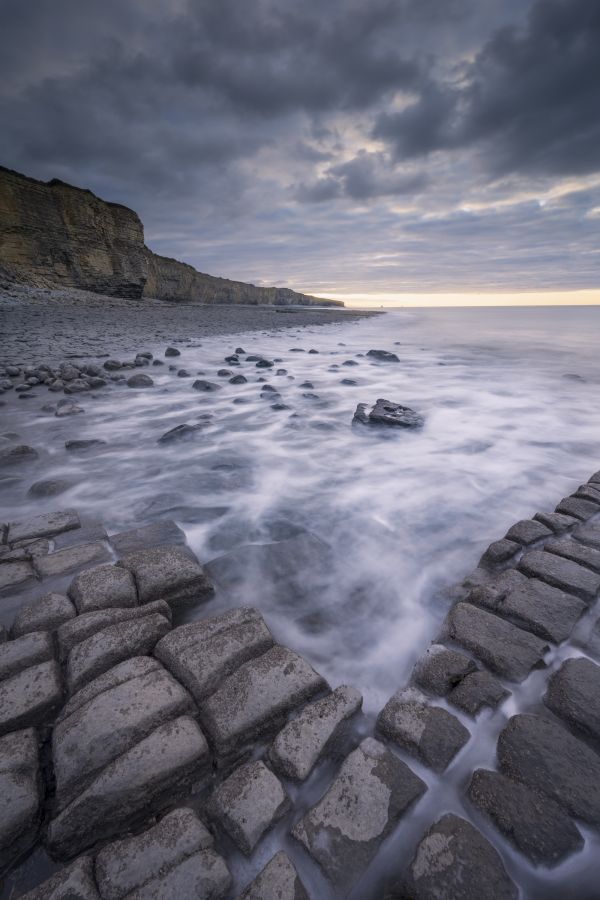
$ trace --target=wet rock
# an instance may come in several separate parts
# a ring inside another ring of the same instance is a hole
[[[546,542],[544,546],[544,550],[575,562],[600,574],[600,551],[584,545],[577,541],[566,538],[560,539],[556,538]]]
[[[208,806],[209,814],[246,855],[250,855],[266,831],[290,809],[289,799],[277,777],[259,759],[242,765],[217,787],[209,799]]]
[[[547,707],[567,723],[572,730],[584,735],[600,745],[600,667],[586,658],[567,659],[550,679],[544,701]]]
[[[97,890],[94,878],[93,863],[92,856],[81,856],[68,866],[57,872],[39,886],[22,896],[21,900],[100,900],[100,895]]]
[[[56,593],[49,593],[35,600],[21,609],[15,618],[11,630],[12,636],[16,638],[32,632],[54,632],[58,627],[76,616],[76,609],[66,596]]]
[[[279,727],[283,718],[295,708],[327,688],[327,684],[304,659],[285,647],[276,645],[265,653],[240,666],[201,706],[202,720],[218,754],[222,756],[232,752],[241,753],[245,743],[256,737],[270,733]]]
[[[384,426],[417,429],[424,425],[424,417],[410,408],[400,405],[384,399],[378,399],[371,410],[367,413],[367,404],[361,403],[357,406],[353,419],[353,424],[358,424],[374,426]]]
[[[334,884],[347,888],[354,884],[369,864],[383,841],[406,811],[426,790],[425,784],[397,757],[376,740],[367,737],[347,758],[326,794],[303,816],[291,833],[305,848]]]
[[[4,871],[33,845],[37,837],[41,816],[40,780],[38,770],[38,743],[35,729],[20,730],[0,738],[0,795],[2,799],[3,814],[0,818],[0,874]]]
[[[106,609],[82,614],[60,626],[57,631],[57,637],[60,659],[65,660],[71,649],[92,635],[112,625],[122,622],[143,618],[149,615],[158,614],[170,621],[171,609],[165,601],[160,600],[137,607]]]
[[[521,549],[521,545],[511,540],[505,538],[491,543],[481,558],[480,564],[484,567],[493,567],[506,562],[513,558],[517,552]]]
[[[379,361],[390,362],[400,362],[399,358],[395,353],[383,350],[376,350],[372,349],[367,352],[366,356]]]
[[[562,533],[578,524],[579,520],[573,517],[554,512],[552,513],[545,513],[541,512],[534,515],[534,520],[538,521],[545,525],[556,534]]]
[[[279,851],[247,887],[238,900],[266,900],[266,898],[277,898],[277,900],[309,900],[309,897],[291,860],[284,851]]]
[[[0,466],[6,466],[29,462],[36,460],[39,456],[38,452],[33,448],[27,445],[20,445],[13,447],[0,449]]]
[[[355,380],[347,378],[343,378],[340,383],[346,386],[355,386],[358,384]]]
[[[66,384],[64,390],[65,394],[79,393],[87,391],[90,389],[90,385],[82,379],[76,379]]]
[[[65,417],[79,414],[84,412],[84,409],[73,402],[69,401],[60,401],[54,414],[57,417]]]
[[[526,546],[548,537],[553,533],[552,530],[542,523],[532,519],[527,520],[522,520],[513,525],[506,534],[506,539],[517,543]]]
[[[100,541],[79,545],[62,549],[43,557],[34,560],[34,567],[39,577],[45,578],[69,574],[91,564],[107,562],[111,559],[111,555],[104,543]]]
[[[284,726],[275,739],[269,751],[269,759],[275,770],[282,776],[291,780],[302,781],[306,779],[319,760],[333,749],[337,738],[343,725],[362,708],[362,695],[351,686],[342,685],[327,696],[304,707],[297,717]]]
[[[68,591],[69,596],[75,605],[78,613],[83,613],[111,607],[127,607],[137,605],[137,594],[133,578],[130,572],[120,567],[111,565],[100,565],[86,571],[75,577],[70,584]]]
[[[161,520],[142,527],[111,535],[109,539],[110,544],[118,555],[123,555],[147,549],[170,545],[186,545],[186,539],[185,534],[174,521],[166,519]]]
[[[86,682],[90,681],[120,662],[133,656],[144,655],[151,653],[157,641],[171,629],[171,623],[164,616],[155,613],[142,618],[125,621],[109,626],[77,644],[69,653],[67,661],[67,682],[70,693],[79,690]]]
[[[591,571],[571,561],[543,551],[531,551],[524,555],[519,564],[519,569],[530,577],[536,578],[560,589],[576,595],[588,603],[594,600],[600,588],[600,574]]]
[[[450,703],[464,712],[475,717],[483,707],[495,708],[505,699],[510,696],[510,692],[493,676],[488,671],[479,671],[468,674],[449,694],[447,698]]]
[[[597,502],[572,496],[562,499],[556,508],[556,512],[565,514],[576,518],[585,521],[600,512],[600,508]]]
[[[209,765],[209,753],[206,741],[196,721],[186,716],[182,716],[155,729],[152,733],[112,762],[63,810],[51,822],[48,830],[47,843],[51,853],[60,858],[70,857],[103,839],[109,838],[161,807],[167,799],[171,802],[181,789]]]
[[[222,386],[216,383],[201,379],[198,379],[193,382],[192,387],[196,390],[202,392],[214,392],[221,389]]]
[[[52,638],[45,632],[35,632],[15,639],[0,645],[0,679],[4,679],[38,663],[45,662],[53,658],[54,652]]]
[[[213,585],[192,553],[185,548],[169,546],[137,551],[122,558],[118,564],[132,573],[135,581],[140,603],[145,603],[164,598],[171,606],[177,607],[205,601],[211,597],[214,591]]]
[[[165,353],[165,357],[177,357],[181,355],[180,351],[176,348],[170,346],[166,348]]]
[[[442,636],[454,641],[472,653],[494,672],[511,680],[522,681],[532,669],[544,666],[543,657],[549,648],[545,642],[493,614],[469,604],[461,602],[455,605],[448,614],[442,629]]]
[[[38,481],[32,484],[28,491],[28,495],[37,498],[53,497],[62,494],[73,486],[70,481],[59,479],[51,479]]]
[[[580,486],[573,496],[577,498],[580,498],[592,501],[598,505],[600,505],[600,485],[594,485],[589,483]]]
[[[35,578],[35,573],[29,561],[18,561],[16,562],[4,562],[0,567],[0,595],[12,593],[24,586]]]
[[[163,444],[169,444],[178,441],[191,438],[197,434],[204,426],[201,424],[190,425],[186,423],[174,427],[166,432],[158,439],[158,443]]]
[[[533,715],[520,714],[512,717],[499,736],[497,752],[500,769],[507,776],[551,797],[575,817],[594,825],[600,824],[600,757],[589,747],[571,734],[558,722]]]
[[[215,690],[224,678],[230,675],[245,662],[266,652],[273,644],[273,638],[260,613],[255,609],[242,607],[211,618],[178,627],[159,641],[154,650],[155,655],[189,690],[197,702],[201,702]]]
[[[185,377],[190,377],[190,373],[186,370],[185,369],[181,369],[177,371],[177,376],[182,378]]]
[[[556,865],[568,856],[582,848],[584,842],[580,832],[562,808],[550,798],[518,782],[513,781],[500,773],[481,769],[474,771],[467,793],[472,804],[492,821],[504,837],[535,864]]]
[[[0,735],[23,728],[41,725],[51,721],[62,700],[63,693],[60,669],[54,659],[29,667],[0,681]]]
[[[478,830],[465,820],[453,814],[447,814],[437,821],[423,837],[419,843],[401,888],[389,895],[390,899],[409,900],[517,900],[520,893],[509,877],[497,852]]]
[[[573,536],[578,541],[594,549],[600,550],[600,526],[587,523],[583,524],[581,523],[576,526],[573,532]]]
[[[63,549],[67,547],[74,547],[81,544],[86,544],[108,540],[108,535],[103,525],[99,523],[91,523],[85,525],[79,530],[67,532],[58,535],[53,538],[54,550]]]
[[[65,441],[65,448],[69,451],[73,452],[82,451],[99,446],[106,445],[106,441],[98,439],[77,440],[77,439]]]
[[[477,670],[476,664],[469,658],[462,654],[438,644],[432,644],[417,662],[412,673],[412,680],[422,689],[437,696],[445,696],[469,674]]]
[[[52,537],[63,532],[75,529],[79,529],[81,525],[78,514],[73,509],[37,516],[24,522],[15,522],[9,523],[8,541],[12,543],[44,537]]]
[[[133,388],[141,388],[150,387],[154,386],[154,382],[152,378],[144,373],[140,373],[134,375],[127,379],[127,383],[128,387]]]

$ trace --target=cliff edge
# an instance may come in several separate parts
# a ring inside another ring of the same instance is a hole
[[[171,301],[184,301],[210,304],[227,303],[286,305],[313,305],[344,306],[340,301],[324,300],[283,288],[263,287],[200,273],[190,265],[155,254],[145,246],[143,225],[138,215],[127,207],[100,199],[90,191],[70,185],[56,179],[42,182],[0,166],[0,272],[13,281],[40,287],[71,287],[111,296],[135,299],[150,297]]]

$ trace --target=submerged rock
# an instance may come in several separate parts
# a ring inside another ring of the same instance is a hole
[[[383,350],[372,349],[367,352],[366,356],[380,361],[389,362],[400,362],[399,357],[395,353]]]
[[[416,429],[422,427],[425,421],[424,417],[412,409],[384,399],[378,399],[370,412],[367,412],[367,403],[358,403],[353,419],[353,424],[359,424],[371,426],[387,426]]]

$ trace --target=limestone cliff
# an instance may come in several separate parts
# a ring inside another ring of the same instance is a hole
[[[265,288],[200,273],[191,266],[153,253],[145,246],[142,221],[134,211],[118,204],[103,201],[88,190],[72,186],[58,180],[41,182],[0,166],[0,269],[9,279],[39,287],[72,287],[112,296],[138,299],[150,297],[173,301],[256,304],[344,305],[335,301],[327,301],[282,288]]]

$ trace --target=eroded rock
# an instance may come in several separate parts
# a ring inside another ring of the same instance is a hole
[[[213,585],[192,553],[186,548],[169,546],[143,550],[129,554],[121,559],[118,564],[132,573],[136,586],[140,603],[147,603],[161,598],[173,606],[187,605],[208,599],[214,592]]]

